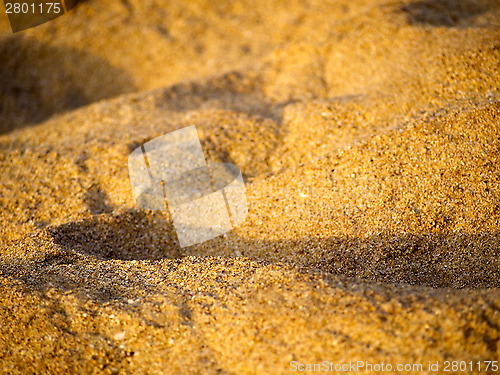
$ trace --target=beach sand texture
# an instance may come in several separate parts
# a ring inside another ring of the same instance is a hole
[[[81,373],[128,374],[290,374],[290,363],[357,362],[424,365],[419,374],[444,373],[444,361],[500,360],[500,2],[492,0],[231,1],[87,0],[65,16],[21,33],[12,33],[4,11],[0,20],[0,372],[6,374],[60,374]],[[231,162],[240,167],[245,178],[249,213],[244,223],[225,235],[181,250],[170,218],[165,212],[138,210],[132,198],[127,166],[128,155],[138,146],[158,136],[194,124],[209,162]],[[428,361],[441,363],[438,372],[428,370]],[[492,373],[476,368],[466,373]]]

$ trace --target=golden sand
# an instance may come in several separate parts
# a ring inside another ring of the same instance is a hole
[[[357,362],[424,365],[419,374],[444,373],[444,361],[492,361],[500,359],[500,11],[498,1],[260,1],[214,2],[199,0],[182,2],[89,0],[61,18],[24,32],[12,35],[5,14],[0,18],[0,365],[1,373],[246,374],[289,374],[290,363]],[[149,139],[194,124],[209,161],[233,162],[244,171],[249,211],[246,221],[228,234],[182,250],[166,213],[139,210],[132,199],[127,167],[128,154]],[[429,371],[428,362],[440,361],[439,371]],[[489,373],[475,367],[466,373]]]

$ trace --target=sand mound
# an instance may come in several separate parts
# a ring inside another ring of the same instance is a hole
[[[97,100],[114,96],[135,89],[132,79],[119,69],[112,66],[106,61],[90,54],[67,47],[59,47],[36,41],[35,39],[16,34],[7,38],[0,38],[0,97],[2,118],[0,132],[3,133],[17,127],[38,123],[58,112],[69,110],[91,103]]]
[[[493,1],[333,2],[315,1],[308,3],[232,2],[227,4],[198,1],[164,3],[153,1],[89,1],[83,2],[69,14],[21,35],[0,32],[0,193],[1,372],[6,373],[288,373],[291,360],[303,363],[365,361],[373,363],[422,363],[426,374],[429,361],[457,360],[494,360],[500,356],[500,293],[500,106],[498,62],[500,58],[499,6]],[[209,161],[237,163],[245,177],[249,212],[245,222],[227,235],[180,250],[172,223],[165,213],[139,210],[132,201],[126,161],[131,151],[152,138],[194,124]],[[0,19],[0,30],[7,30],[6,19]]]

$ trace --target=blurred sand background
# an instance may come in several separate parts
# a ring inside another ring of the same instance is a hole
[[[87,0],[62,18],[14,35],[3,9],[0,21],[0,371],[5,374],[59,374],[82,373],[131,374],[289,374],[291,360],[303,363],[365,361],[373,363],[422,363],[426,374],[428,362],[496,360],[500,359],[500,2],[492,0],[219,1]],[[245,223],[224,236],[181,250],[167,215],[137,209],[131,197],[127,166],[128,153],[151,138],[194,124],[210,161],[235,162],[245,175],[249,213]]]

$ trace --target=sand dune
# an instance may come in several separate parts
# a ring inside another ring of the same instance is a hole
[[[427,363],[440,361],[439,373],[444,371],[444,360],[475,362],[500,358],[500,125],[500,6],[494,1],[234,2],[86,1],[63,17],[20,34],[11,34],[6,17],[0,18],[0,291],[0,368],[3,373],[93,373],[250,374],[289,373],[290,363],[353,362],[423,364],[422,373],[431,373]],[[245,175],[249,213],[244,223],[226,235],[180,250],[172,223],[165,213],[138,209],[132,199],[126,160],[135,148],[154,137],[195,124],[208,161],[235,163]]]

